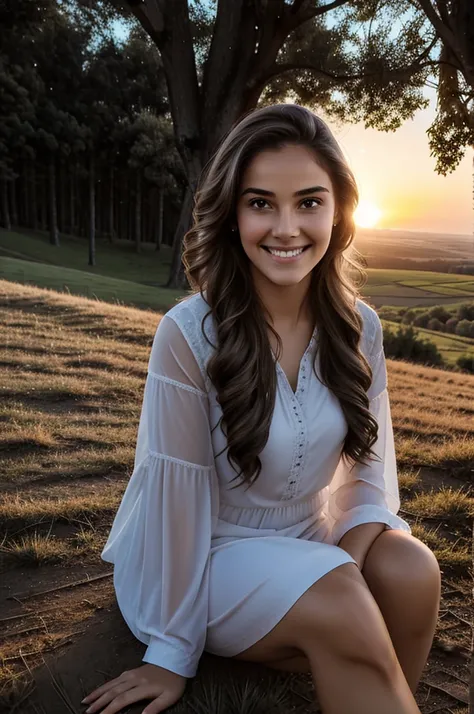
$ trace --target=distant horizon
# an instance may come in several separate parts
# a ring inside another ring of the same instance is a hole
[[[415,229],[403,227],[369,227],[357,226],[357,234],[364,231],[371,232],[400,232],[415,233],[444,236],[455,235],[474,239],[474,232],[466,233],[450,230],[452,231],[434,231],[426,229]]]

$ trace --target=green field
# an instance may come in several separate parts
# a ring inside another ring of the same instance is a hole
[[[389,306],[392,298],[395,305],[402,305],[406,297],[405,305],[410,306],[414,304],[435,304],[434,298],[438,295],[442,298],[451,297],[459,297],[460,302],[474,300],[474,282],[473,277],[469,275],[440,273],[423,271],[399,270],[368,269],[368,281],[364,289],[364,294],[374,298],[386,298],[383,303]]]
[[[166,311],[175,304],[176,299],[183,296],[183,292],[169,289],[149,286],[135,282],[93,274],[89,272],[31,262],[12,258],[0,257],[0,278],[20,283],[33,285],[54,290],[101,300],[108,302],[139,307],[143,309],[151,309],[161,312]]]
[[[162,285],[167,282],[171,257],[171,247],[162,245],[160,251],[155,251],[153,244],[143,244],[143,253],[137,254],[134,250],[134,244],[130,242],[110,243],[102,238],[96,241],[96,266],[88,266],[88,244],[86,239],[61,235],[59,248],[50,244],[48,234],[40,232],[21,233],[14,231],[7,231],[0,228],[0,256],[17,258],[44,263],[53,266],[82,270],[95,275],[99,275],[152,285]]]

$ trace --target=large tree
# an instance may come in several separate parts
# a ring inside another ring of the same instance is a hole
[[[440,41],[440,50],[438,60],[434,69],[437,80],[436,88],[438,101],[435,121],[428,131],[430,148],[437,160],[436,170],[444,175],[454,170],[463,156],[467,146],[474,147],[474,0],[416,0],[416,4],[423,12]]]
[[[166,78],[177,147],[183,162],[188,184],[184,194],[181,214],[176,230],[169,286],[182,285],[182,239],[190,224],[193,195],[200,172],[220,138],[243,113],[261,103],[281,101],[287,96],[342,120],[354,121],[362,119],[367,125],[383,130],[393,130],[427,103],[422,94],[422,88],[430,70],[431,53],[437,38],[432,36],[425,39],[420,31],[422,21],[409,2],[384,3],[358,0],[335,0],[324,4],[318,0],[220,0],[216,3],[197,0],[128,0],[127,5],[160,50]],[[392,24],[404,11],[407,15],[403,31],[399,36],[391,37]],[[356,27],[366,27],[364,35],[356,31]]]
[[[138,249],[144,240],[152,240],[158,249],[163,241],[165,228],[174,223],[184,183],[182,163],[175,149],[165,81],[159,51],[136,21],[127,39],[120,41],[94,10],[88,11],[71,0],[6,0],[0,7],[0,205],[0,222],[8,228],[13,224],[49,230],[52,243],[59,247],[59,235],[67,232],[89,238],[89,265],[95,265],[95,236],[135,240]],[[130,201],[138,188],[141,200]]]

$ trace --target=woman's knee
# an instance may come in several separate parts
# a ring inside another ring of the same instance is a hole
[[[361,573],[354,563],[347,563],[334,569],[316,582],[299,601],[299,623],[297,644],[309,659],[330,653],[335,656],[370,663],[386,671],[394,668],[396,656],[382,615]]]

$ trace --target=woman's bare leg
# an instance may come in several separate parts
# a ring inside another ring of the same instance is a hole
[[[317,640],[308,638],[303,645],[303,650],[310,663],[318,699],[324,714],[398,714],[421,714],[399,663],[383,617],[357,567],[349,563],[350,568],[343,571],[342,575],[353,579],[358,602],[358,612],[353,611],[353,622],[346,623],[347,637],[352,644],[349,650],[339,639],[328,637],[323,648]],[[323,578],[318,589],[318,595],[324,598],[326,586],[333,587],[329,581]],[[369,641],[363,641],[364,630],[371,633]],[[335,621],[329,612],[329,629]],[[335,603],[336,613],[339,605]]]
[[[439,565],[432,551],[422,542],[406,532],[393,530],[387,530],[378,537],[368,552],[362,572],[364,578],[379,607],[391,637],[401,667],[413,693],[415,693],[430,654],[437,625],[441,594],[441,574]]]
[[[356,565],[349,563],[338,567],[316,582],[291,609],[283,619],[266,637],[234,658],[259,662],[278,668],[278,662],[303,655],[309,662],[319,703],[324,714],[421,714],[402,670],[381,613]]]

